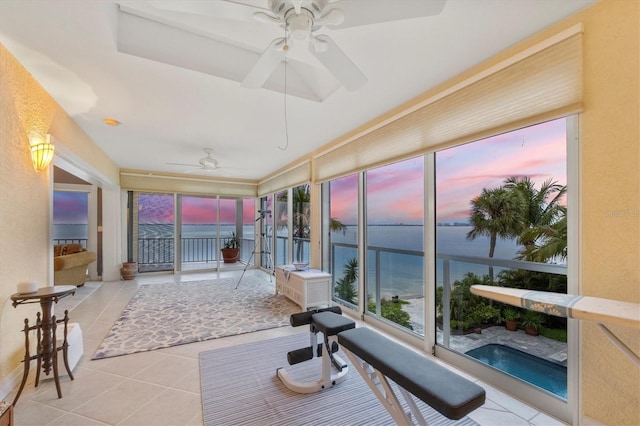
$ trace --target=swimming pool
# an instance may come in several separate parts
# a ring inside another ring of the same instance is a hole
[[[537,386],[565,399],[567,398],[567,371],[566,367],[554,363],[531,355],[522,351],[500,344],[488,344],[486,345],[466,352],[466,354],[482,362],[492,366],[506,373]]]

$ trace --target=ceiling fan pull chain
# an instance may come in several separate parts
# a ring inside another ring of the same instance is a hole
[[[279,149],[284,151],[288,148],[289,142],[288,128],[287,115],[287,69],[288,61],[285,55],[284,62],[284,114],[285,134],[286,142],[284,147],[278,146]],[[288,36],[287,31],[285,26],[285,40],[288,40]],[[285,53],[288,49],[288,46],[289,45],[285,44]]]

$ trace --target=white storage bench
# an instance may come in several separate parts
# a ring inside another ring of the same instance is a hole
[[[79,323],[68,323],[67,330],[68,356],[69,367],[72,371],[77,364],[84,352],[82,333]],[[61,349],[57,355],[57,363],[59,376],[63,376],[68,375],[64,363],[63,353]],[[56,347],[62,347],[64,339],[64,324],[58,324],[56,331]]]

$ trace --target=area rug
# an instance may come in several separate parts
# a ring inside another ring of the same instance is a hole
[[[298,394],[287,389],[276,376],[276,368],[284,367],[297,381],[312,382],[321,376],[321,366],[319,357],[293,366],[288,365],[286,355],[288,351],[309,345],[309,336],[306,332],[294,335],[213,350],[200,353],[200,370],[204,424],[212,426],[229,425],[267,426],[276,425],[395,425],[394,421],[355,369],[351,367],[345,380],[334,387],[312,394]],[[478,424],[466,417],[457,421],[451,421],[417,399],[418,405],[429,425],[446,425],[469,426]],[[339,351],[341,358],[348,362],[348,358]]]
[[[130,301],[95,353],[93,360],[152,350],[289,325],[289,318],[292,313],[301,311],[300,307],[281,295],[275,295],[275,283],[258,277],[245,277],[236,290],[237,279],[225,279],[159,284],[148,284],[140,287]]]

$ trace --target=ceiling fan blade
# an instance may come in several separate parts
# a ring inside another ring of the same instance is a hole
[[[319,35],[315,37],[320,43],[324,45],[322,49],[315,48],[313,43],[309,43],[309,50],[347,90],[352,91],[359,89],[367,82],[367,78],[349,58],[335,43],[331,38],[325,35]]]
[[[147,0],[148,3],[156,8],[174,12],[178,12],[202,15],[231,20],[255,22],[254,13],[259,11],[269,13],[272,13],[267,9],[254,5],[249,5],[233,1],[224,0],[220,1],[184,0],[177,1],[171,0]]]
[[[272,41],[266,49],[242,82],[242,86],[248,88],[260,88],[272,74],[285,57],[286,52],[283,48],[287,39],[283,38],[279,38]]]
[[[180,163],[168,162],[165,164],[170,165],[174,165],[191,167],[202,168],[202,167],[203,166],[194,164]]]
[[[400,2],[391,2],[387,0],[341,0],[331,4],[343,11],[345,18],[343,22],[337,25],[327,24],[330,28],[346,28],[391,21],[409,19],[440,14],[445,4],[446,0],[403,0]]]

